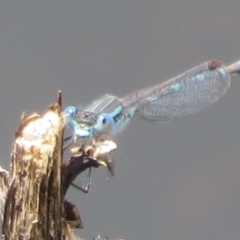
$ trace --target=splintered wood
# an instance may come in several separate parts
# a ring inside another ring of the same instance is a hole
[[[11,159],[11,166],[8,192],[6,197],[5,210],[3,224],[3,239],[62,239],[61,226],[61,215],[62,211],[61,200],[61,170],[62,148],[62,128],[61,107],[57,104],[49,109],[43,117],[36,114],[23,118],[20,126],[15,135]]]

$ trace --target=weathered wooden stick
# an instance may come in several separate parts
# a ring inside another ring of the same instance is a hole
[[[25,239],[62,239],[62,235],[61,231],[62,227],[61,217],[62,213],[61,174],[62,152],[62,130],[63,126],[61,112],[61,93],[59,93],[58,103],[50,107],[50,108],[42,118],[36,114],[27,117],[23,117],[15,136],[11,157],[11,168],[9,174],[9,188],[6,196],[3,225],[2,228],[3,238],[8,240]]]

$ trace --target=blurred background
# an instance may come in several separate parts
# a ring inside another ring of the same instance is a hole
[[[82,107],[105,93],[123,96],[137,89],[157,84],[209,59],[218,59],[228,64],[240,59],[240,27],[239,0],[205,0],[201,1],[179,0],[153,0],[111,1],[103,0],[79,1],[75,0],[65,1],[31,1],[0,1],[0,109],[1,115],[0,134],[1,138],[0,153],[0,161],[2,166],[8,169],[13,136],[20,120],[22,111],[43,113],[49,105],[57,99],[57,90],[62,89],[64,106],[72,104]],[[240,76],[234,76],[230,90],[217,103],[199,113],[169,123],[154,123],[134,118],[122,133],[115,138],[118,144],[118,149],[113,156],[116,162],[116,176],[107,180],[107,169],[94,169],[90,194],[84,194],[72,188],[66,197],[78,206],[85,228],[75,232],[84,239],[91,239],[98,234],[112,238],[124,237],[129,240],[150,239],[177,240],[231,240],[240,239],[240,93]]]

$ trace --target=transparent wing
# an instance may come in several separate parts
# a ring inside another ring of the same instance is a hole
[[[165,121],[179,118],[192,113],[197,112],[215,102],[224,94],[230,86],[231,80],[231,74],[227,68],[219,61],[210,61],[200,65],[174,78],[157,85],[153,87],[144,89],[134,92],[123,98],[123,102],[128,112],[136,111],[138,115],[146,119],[160,121]]]

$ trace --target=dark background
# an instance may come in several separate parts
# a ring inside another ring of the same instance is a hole
[[[159,83],[209,59],[219,59],[228,64],[240,58],[240,0],[204,0],[200,1],[180,0],[128,0],[48,1],[0,1],[0,109],[1,115],[0,134],[1,138],[0,153],[1,164],[9,169],[9,156],[14,133],[19,123],[20,116],[23,111],[30,113],[33,111],[44,112],[49,104],[56,100],[58,90],[62,89],[64,96],[64,106],[72,104],[82,107],[105,93],[123,96],[134,90]],[[134,118],[124,131],[116,137],[118,149],[114,155],[116,162],[116,177],[107,180],[107,169],[101,168],[93,171],[93,181],[90,193],[85,195],[72,188],[67,198],[77,204],[86,229],[77,232],[83,239],[91,239],[100,233],[111,238],[124,237],[130,240],[144,239],[183,240],[233,240],[240,239],[240,137],[240,77],[235,76],[229,91],[220,101],[203,111],[180,120],[167,123],[153,123]]]

